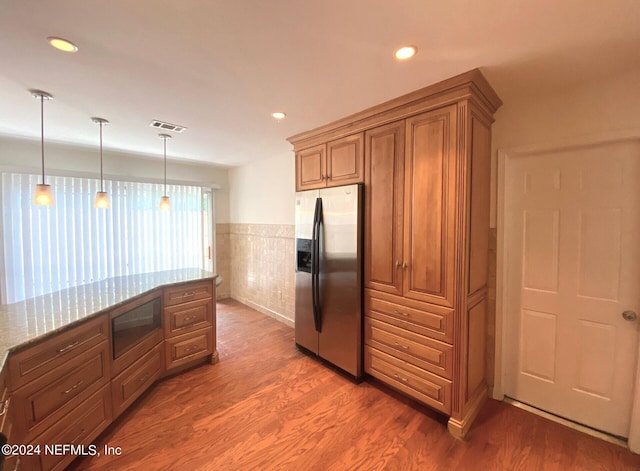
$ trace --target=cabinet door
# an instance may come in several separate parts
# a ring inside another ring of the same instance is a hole
[[[296,191],[300,191],[310,189],[321,188],[326,186],[326,171],[325,152],[326,146],[324,144],[316,146],[296,152]]]
[[[403,226],[404,171],[404,120],[367,131],[365,135],[366,159],[365,220],[365,286],[374,289],[402,296]]]
[[[404,226],[404,295],[414,299],[452,307],[454,299],[455,223],[456,203],[456,167],[457,105],[452,105],[408,118],[406,124],[405,177]]]
[[[327,144],[327,186],[337,186],[363,182],[364,178],[364,166],[363,133],[358,134],[333,141]]]

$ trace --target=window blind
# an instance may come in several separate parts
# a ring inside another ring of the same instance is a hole
[[[99,179],[48,176],[47,180],[54,193],[55,205],[50,207],[32,206],[32,195],[40,176],[14,173],[3,173],[1,181],[2,239],[4,264],[3,303],[10,303],[111,277],[182,268],[203,268],[202,188],[193,186],[167,185],[167,193],[171,199],[171,211],[160,211],[158,205],[165,188],[160,184],[104,180],[104,189],[109,195],[111,209],[97,209],[93,207],[95,195],[99,188]]]

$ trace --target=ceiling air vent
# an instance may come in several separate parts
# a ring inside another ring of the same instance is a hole
[[[167,131],[171,131],[177,133],[181,133],[187,129],[186,127],[178,125],[168,123],[157,120],[153,120],[150,124],[150,126],[155,128]]]

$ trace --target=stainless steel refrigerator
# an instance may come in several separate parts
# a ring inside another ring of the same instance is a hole
[[[296,269],[295,326],[295,340],[296,344],[357,378],[362,376],[362,323],[363,187],[359,184],[315,190],[310,190],[296,193],[295,219]]]

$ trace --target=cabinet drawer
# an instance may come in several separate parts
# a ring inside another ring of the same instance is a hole
[[[179,304],[165,309],[165,337],[167,338],[182,334],[210,326],[213,321],[213,302],[212,298],[208,298],[187,303]]]
[[[447,380],[371,347],[365,345],[365,372],[394,388],[410,396],[427,405],[447,414],[451,414],[451,382]]]
[[[205,357],[213,353],[213,332],[211,326],[194,332],[165,340],[165,350],[166,370],[180,366],[196,359]]]
[[[17,415],[16,420],[24,429],[22,431],[28,440],[62,419],[79,404],[107,383],[109,379],[109,350],[107,341],[72,359],[66,364],[55,369],[44,375],[38,381],[33,381],[14,392],[14,401]]]
[[[164,295],[163,302],[165,307],[206,298],[213,298],[213,280],[207,281],[180,285],[167,288],[164,289]]]
[[[62,470],[77,456],[68,452],[63,454],[55,452],[51,447],[58,444],[68,444],[76,446],[84,445],[85,454],[91,452],[90,444],[107,426],[111,421],[110,387],[105,386],[73,410],[59,422],[50,428],[33,442],[34,445],[40,445],[41,449],[39,456],[25,457],[26,469],[38,469],[43,471],[56,470]],[[51,451],[46,454],[44,446],[48,446]]]
[[[159,344],[151,350],[136,362],[112,380],[111,387],[113,410],[113,414],[115,418],[156,381],[160,374],[162,365],[162,344]]]
[[[365,343],[369,345],[405,361],[449,379],[452,379],[453,361],[453,346],[434,340],[374,319],[365,318]]]
[[[365,294],[365,315],[410,331],[449,343],[453,343],[453,309],[411,301],[385,293],[381,293],[366,289]]]
[[[108,320],[106,314],[77,326],[52,338],[41,342],[29,348],[10,355],[9,360],[9,369],[11,376],[11,389],[14,390],[59,366],[64,364],[70,359],[98,344],[108,339]]]

